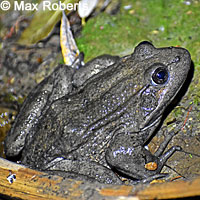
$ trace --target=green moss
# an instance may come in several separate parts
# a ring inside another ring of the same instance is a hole
[[[178,108],[174,109],[174,116],[177,117],[184,115],[183,114],[182,108],[180,107],[176,107]]]
[[[125,0],[122,3],[121,10],[116,16],[110,16],[107,14],[101,14],[96,17],[89,20],[83,30],[82,35],[77,41],[80,50],[84,52],[86,56],[86,60],[90,59],[100,54],[106,53],[122,55],[130,53],[136,44],[143,40],[148,40],[153,42],[155,46],[182,46],[188,49],[194,57],[195,54],[198,49],[200,43],[199,34],[200,33],[199,26],[200,17],[199,13],[200,5],[200,1],[195,1],[190,5],[186,5],[183,1],[177,0],[170,0],[166,1],[162,0],[155,0],[147,1],[149,0],[135,1]],[[125,5],[132,5],[132,8],[128,10],[123,9]]]

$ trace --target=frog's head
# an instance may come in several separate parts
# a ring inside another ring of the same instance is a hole
[[[143,119],[139,126],[140,130],[143,130],[154,125],[154,124],[159,121],[163,113],[166,108],[174,98],[182,86],[186,79],[191,65],[191,60],[189,52],[185,49],[177,47],[155,48],[151,43],[147,42],[141,42],[136,48],[133,54],[134,57],[140,65],[140,67],[142,66],[144,70],[142,81],[143,88],[140,93],[140,101],[139,106],[140,114]]]

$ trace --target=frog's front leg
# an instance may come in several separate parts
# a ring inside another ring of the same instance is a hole
[[[160,172],[168,158],[172,155],[175,151],[180,150],[180,147],[176,146],[168,150],[164,155],[160,156],[156,156],[152,154],[148,150],[144,148],[142,142],[143,140],[139,138],[140,136],[139,134],[135,134],[126,135],[125,133],[121,133],[116,135],[114,139],[110,144],[107,150],[106,155],[106,160],[112,169],[124,175],[129,177],[134,180],[137,179],[145,182],[147,181],[151,181],[156,178],[160,178],[164,176],[163,174],[160,174]],[[151,163],[154,167],[148,167]],[[134,136],[137,135],[137,139],[136,136]]]
[[[122,182],[114,172],[110,169],[93,161],[83,161],[75,160],[77,161],[65,159],[60,157],[61,158],[57,158],[48,164],[43,170],[51,173],[60,175],[69,178],[71,178],[79,180],[94,182],[96,181],[101,183],[112,184],[122,184]]]

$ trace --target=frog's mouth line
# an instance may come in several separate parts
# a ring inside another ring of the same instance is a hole
[[[155,118],[157,119],[152,118],[149,122],[148,120],[148,124],[146,124],[144,128],[141,129],[141,131],[146,131],[144,130],[148,129],[153,126],[157,123],[159,122],[162,117],[162,115],[159,116]]]

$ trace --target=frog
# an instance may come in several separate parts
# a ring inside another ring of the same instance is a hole
[[[127,178],[134,182],[147,182],[156,178],[160,178],[165,176],[161,171],[167,160],[177,151],[181,151],[181,146],[173,146],[166,151],[167,144],[175,134],[168,134],[154,155],[147,149],[146,144],[156,132],[165,111],[176,96],[186,79],[191,65],[190,53],[186,49],[179,47],[168,47],[156,48],[151,42],[143,41],[136,46],[132,54],[123,57],[107,55],[98,56],[87,63],[81,68],[59,65],[51,75],[46,78],[31,91],[24,103],[5,141],[5,153],[8,158],[19,156],[21,163],[31,168],[69,178],[80,180],[110,184],[123,184],[123,177]],[[156,164],[153,170],[147,167],[151,163]]]

